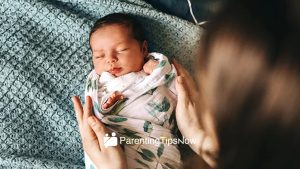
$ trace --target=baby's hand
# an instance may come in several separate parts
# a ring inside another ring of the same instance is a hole
[[[144,72],[148,74],[151,74],[153,70],[154,70],[158,63],[159,62],[153,59],[149,59],[144,65],[143,68]]]
[[[107,109],[114,105],[117,101],[122,100],[124,99],[124,95],[118,91],[115,91],[107,100],[102,106],[102,109]]]

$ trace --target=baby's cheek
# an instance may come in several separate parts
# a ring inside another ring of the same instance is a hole
[[[102,74],[100,73],[104,72],[104,66],[98,65],[94,65],[94,68],[97,74]]]
[[[100,74],[105,71],[105,67],[104,63],[100,62],[102,61],[97,61],[93,60],[93,65],[95,70],[97,74]]]

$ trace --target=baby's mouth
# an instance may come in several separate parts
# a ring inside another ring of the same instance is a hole
[[[109,70],[110,73],[114,75],[120,73],[122,69],[123,68],[113,68]]]

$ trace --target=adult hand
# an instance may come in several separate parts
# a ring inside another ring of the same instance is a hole
[[[90,97],[87,97],[85,105],[83,109],[80,99],[76,96],[72,97],[73,102],[80,133],[83,145],[83,149],[98,168],[103,169],[126,169],[127,166],[124,153],[120,146],[110,147],[105,147],[103,142],[103,138],[108,131],[108,129],[93,115],[92,110],[92,101]]]
[[[174,59],[173,63],[177,71],[178,75],[176,82],[176,88],[178,95],[178,100],[176,110],[176,118],[178,127],[182,135],[187,138],[195,140],[195,144],[189,144],[193,151],[203,158],[211,167],[215,168],[215,157],[217,154],[218,146],[216,138],[213,129],[212,120],[208,113],[205,113],[206,109],[203,106],[201,100],[200,92],[195,83],[193,79],[185,69],[179,64]]]

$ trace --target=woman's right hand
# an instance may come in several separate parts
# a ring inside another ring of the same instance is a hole
[[[177,125],[182,135],[186,138],[194,140],[194,144],[189,144],[192,150],[200,156],[213,168],[215,167],[215,156],[217,155],[218,147],[217,141],[213,129],[214,131],[213,125],[208,123],[213,122],[209,113],[202,112],[206,110],[203,106],[201,109],[200,93],[193,79],[187,71],[179,64],[174,59],[173,63],[177,71],[178,75],[176,81],[176,88],[178,95],[178,100],[176,110],[176,115]]]

